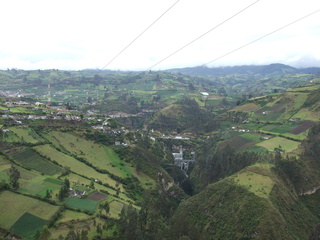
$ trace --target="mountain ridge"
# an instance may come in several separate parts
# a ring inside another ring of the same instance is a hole
[[[258,74],[264,76],[277,76],[287,74],[295,74],[302,73],[300,74],[310,73],[314,74],[320,72],[320,67],[297,68],[287,65],[279,63],[274,63],[267,65],[249,65],[231,66],[215,67],[211,68],[203,66],[182,68],[176,68],[165,70],[165,72],[178,73],[185,74],[193,76],[203,76],[201,77],[218,76],[232,74],[239,74],[256,75]]]

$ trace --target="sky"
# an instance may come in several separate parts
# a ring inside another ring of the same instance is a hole
[[[0,45],[0,69],[12,68],[29,70],[38,69],[57,69],[66,70],[99,69],[143,71],[200,66],[214,67],[244,65],[260,65],[274,63],[282,63],[297,67],[320,67],[320,11],[282,29],[281,28],[307,15],[320,9],[320,0],[222,0],[108,0],[11,0],[1,2],[0,24],[1,28]]]

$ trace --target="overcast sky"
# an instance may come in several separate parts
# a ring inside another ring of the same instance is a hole
[[[0,69],[14,68],[30,70],[35,69],[57,69],[74,70],[90,68],[101,69],[107,64],[106,69],[119,70],[146,70],[163,59],[256,1],[252,0],[181,0],[164,15],[120,55],[109,64],[113,58],[176,2],[177,0],[59,0],[12,0],[1,2],[1,8],[0,23],[1,27],[0,48]],[[320,9],[320,0],[260,0],[249,8],[169,58],[152,68],[152,70],[198,66],[211,62],[208,66],[228,66],[253,64],[257,65],[273,63],[282,63],[297,67],[303,67],[320,66],[320,11],[314,14],[231,54],[212,62],[211,61],[228,53],[311,13]]]

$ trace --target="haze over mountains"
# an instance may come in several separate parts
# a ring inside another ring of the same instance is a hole
[[[208,67],[204,66],[184,68],[177,68],[166,70],[168,72],[176,73],[180,73],[193,76],[200,76],[204,77],[213,76],[217,76],[233,74],[242,74],[253,75],[260,74],[260,76],[273,76],[289,74],[307,73],[309,74],[320,73],[320,67],[297,68],[282,64],[278,63],[267,65],[250,65],[236,66],[214,67]]]

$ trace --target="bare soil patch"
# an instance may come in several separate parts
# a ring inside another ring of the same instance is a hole
[[[309,129],[313,124],[313,122],[311,121],[305,121],[304,123],[291,131],[289,133],[293,134],[297,134],[296,135],[301,133]]]
[[[89,194],[87,198],[88,199],[98,202],[108,197],[108,196],[102,193],[98,192],[94,192],[90,194]]]

